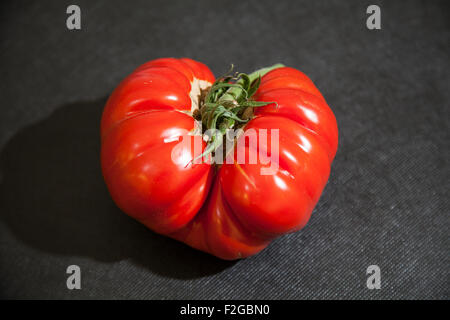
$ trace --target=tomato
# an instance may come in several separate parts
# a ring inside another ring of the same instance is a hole
[[[105,181],[113,200],[123,211],[155,232],[174,238],[198,249],[228,260],[247,257],[264,249],[273,239],[287,233],[294,232],[305,226],[327,182],[338,143],[338,131],[335,117],[322,95],[310,79],[300,71],[279,65],[248,75],[239,75],[239,79],[223,77],[216,80],[209,68],[201,63],[190,59],[161,58],[143,64],[122,81],[108,99],[101,119],[101,164]],[[208,161],[194,161],[210,152],[219,152],[218,142],[211,137],[206,142],[205,133],[199,130],[199,122],[226,130],[240,126],[244,133],[234,140],[234,151],[225,163],[219,164]],[[274,165],[261,160],[261,152],[271,153],[275,146],[278,153],[275,172],[263,175],[261,169]],[[258,133],[256,147],[250,146],[246,132]],[[239,161],[239,154],[245,154],[245,161],[255,156],[256,162]],[[260,134],[266,134],[267,140],[263,140]]]

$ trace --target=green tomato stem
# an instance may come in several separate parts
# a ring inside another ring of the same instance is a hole
[[[248,75],[250,82],[251,83],[257,79],[258,77],[262,77],[269,72],[275,69],[279,68],[284,67],[284,65],[280,63],[268,67],[262,68],[253,72]],[[236,98],[240,96],[241,96],[243,92],[242,87],[230,87],[226,92],[218,101],[219,103],[223,101],[230,100],[235,100],[235,96]],[[237,80],[237,84],[242,85],[243,83],[243,79]]]
[[[211,136],[203,153],[195,158],[193,161],[214,152],[222,145],[223,139],[223,135],[226,134],[227,130],[233,128],[237,123],[244,124],[251,119],[246,118],[242,118],[244,111],[249,108],[260,107],[274,102],[259,102],[252,99],[252,95],[256,92],[260,84],[261,79],[264,75],[273,70],[285,66],[282,64],[275,64],[275,65],[257,70],[248,75],[241,73],[236,77],[230,76],[225,76],[217,79],[210,89],[203,102],[200,111],[200,117],[206,129],[214,129],[219,131],[219,133]]]

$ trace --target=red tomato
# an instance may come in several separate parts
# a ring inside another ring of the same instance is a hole
[[[201,134],[192,133],[197,124],[191,113],[199,108],[200,100],[216,80],[208,66],[190,59],[163,58],[148,62],[139,67],[114,90],[105,107],[101,124],[101,162],[104,178],[113,200],[126,213],[156,232],[184,242],[195,248],[229,260],[250,256],[265,248],[275,237],[301,229],[307,222],[329,177],[330,166],[337,150],[338,132],[335,117],[320,92],[308,77],[296,69],[285,67],[276,68],[264,74],[259,87],[252,99],[256,101],[266,101],[267,105],[254,108],[254,115],[243,127],[244,131],[267,132],[267,144],[258,144],[258,148],[251,148],[244,136],[238,137],[232,162],[221,165],[192,162],[205,151],[206,144]],[[261,169],[271,166],[259,160],[255,163],[241,163],[236,159],[239,149],[245,149],[247,157],[260,152],[260,148],[272,149],[271,129],[278,129],[278,141],[279,157],[275,174],[261,175]],[[192,147],[180,144],[181,139],[190,139]],[[194,150],[195,143],[201,146],[201,150]]]

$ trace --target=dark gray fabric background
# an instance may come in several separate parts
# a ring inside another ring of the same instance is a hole
[[[450,249],[449,190],[449,8],[444,1],[171,1],[76,1],[1,2],[1,86],[0,146],[1,150],[0,219],[0,298],[19,298],[218,299],[314,299],[450,298],[449,253]],[[144,61],[165,56],[188,56],[208,64],[216,75],[224,73],[232,62],[240,70],[249,72],[259,67],[281,62],[304,71],[320,88],[336,115],[340,137],[339,147],[328,185],[306,228],[299,232],[279,238],[260,254],[237,262],[222,261],[151,232],[115,208],[104,185],[99,166],[99,122],[105,99],[122,78]],[[369,4],[379,4],[382,11],[382,30],[370,31],[365,27],[366,9]],[[80,5],[82,12],[82,31],[66,30],[66,7],[73,3]],[[80,265],[82,272],[82,290],[69,291],[66,287],[66,267],[71,264]],[[366,289],[366,268],[372,264],[380,265],[382,275],[382,290]]]

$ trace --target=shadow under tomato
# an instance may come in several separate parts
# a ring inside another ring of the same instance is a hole
[[[106,98],[95,101],[76,103],[59,108],[47,118],[18,132],[6,145],[1,154],[0,207],[0,217],[17,237],[29,245],[44,251],[69,256],[76,255],[87,256],[103,262],[112,262],[130,258],[135,262],[163,276],[185,279],[196,278],[220,272],[234,264],[195,250],[181,243],[154,233],[126,215],[117,208],[110,197],[102,178],[99,161],[100,154],[99,127],[101,114]]]

